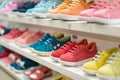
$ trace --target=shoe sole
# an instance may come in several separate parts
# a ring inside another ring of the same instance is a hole
[[[54,57],[50,55],[50,57],[53,61],[58,62],[59,62],[59,58]]]
[[[58,14],[58,18],[62,20],[75,21],[79,21],[79,16],[66,15],[62,14]]]
[[[92,59],[90,58],[88,59],[83,60],[76,62],[70,62],[59,60],[60,63],[67,66],[73,66],[73,67],[75,66],[79,66],[88,61]]]
[[[91,17],[79,16],[79,20],[82,21],[93,22],[94,22],[94,19]]]
[[[47,14],[38,13],[34,12],[32,12],[32,15],[39,18],[47,18]]]
[[[82,67],[81,68],[82,70],[88,74],[91,75],[95,76],[97,72],[98,71],[93,70],[89,70]]]
[[[97,73],[97,75],[96,73],[97,77],[101,78],[99,79],[102,80],[120,80],[120,76],[104,76]]]
[[[94,19],[94,22],[105,24],[120,24],[120,19],[105,19],[96,17],[92,18]]]
[[[23,48],[27,48],[29,46],[26,44],[21,44],[17,42],[15,42],[16,45]]]
[[[47,17],[54,19],[58,19],[58,15],[56,14],[48,14]]]
[[[50,54],[54,51],[49,52],[45,52],[34,50],[32,51],[34,52],[38,55],[43,56],[50,56]]]

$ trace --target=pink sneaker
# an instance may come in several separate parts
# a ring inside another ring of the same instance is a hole
[[[86,39],[81,40],[78,44],[75,42],[71,42],[73,41],[66,43],[68,44],[65,44],[59,49],[51,53],[50,58],[51,56],[51,60],[52,59],[55,61],[59,61],[60,56],[67,53],[70,49],[76,45],[85,45],[85,47],[88,43]]]
[[[19,58],[21,57],[21,56],[13,52],[11,52],[7,57],[3,58],[2,57],[2,61],[8,65],[14,62]]]
[[[101,9],[107,8],[106,7],[111,5],[112,3],[108,0],[100,0],[88,9],[81,12],[80,14],[80,18],[78,19],[82,20],[86,20],[90,22],[92,22],[93,19],[92,19],[94,15],[95,12]]]
[[[100,10],[95,12],[94,15],[96,22],[106,24],[120,24],[120,13],[119,15],[120,11],[120,0],[116,0],[118,1],[114,1],[112,5],[107,7],[108,8],[102,9]]]
[[[68,50],[70,51],[65,54],[60,56],[60,63],[61,63],[68,66],[76,66],[80,65],[84,62],[87,61],[94,56],[97,52],[97,47],[95,42],[92,42],[86,46],[82,45],[76,45],[70,50]]]
[[[3,38],[6,40],[12,40],[22,35],[26,30],[22,31],[19,30],[15,28],[16,29],[14,29],[11,31],[9,31],[11,32],[5,35],[3,35]]]
[[[12,11],[13,10],[19,8],[17,7],[21,5],[21,3],[19,2],[9,2],[5,7],[1,9],[1,11],[7,13]]]
[[[35,33],[31,33],[33,32],[29,33],[29,35],[27,35],[24,39],[23,37],[20,41],[19,39],[16,44],[17,44],[21,47],[29,47],[27,46],[39,40],[43,35],[39,35],[38,36],[39,32]]]

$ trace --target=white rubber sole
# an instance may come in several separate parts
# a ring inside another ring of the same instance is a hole
[[[58,19],[71,21],[79,21],[79,19],[80,21],[79,16],[66,15],[62,14],[58,14]]]
[[[54,51],[49,52],[45,52],[39,51],[33,49],[33,53],[34,51],[37,55],[44,56],[50,56],[50,54]]]
[[[94,22],[93,18],[91,17],[79,16],[79,20],[84,21],[90,22]]]
[[[89,70],[82,67],[80,68],[86,73],[90,75],[96,75],[97,71],[93,70]]]
[[[94,17],[94,21],[98,23],[105,24],[120,24],[120,19],[106,19],[102,18]]]
[[[17,42],[14,43],[20,47],[25,48],[27,48],[29,44],[21,44]]]
[[[47,17],[54,19],[58,19],[58,15],[56,14],[48,14]]]
[[[87,59],[81,61],[75,62],[70,62],[59,60],[60,63],[67,66],[74,66],[72,67],[77,66],[79,66],[86,62],[90,60],[91,58]]]
[[[4,12],[0,10],[0,14],[4,16],[8,16],[9,13]]]
[[[105,76],[98,74],[97,73],[97,77],[98,77],[102,80],[120,80],[120,76]]]
[[[39,18],[47,18],[47,14],[38,13],[34,12],[32,12],[32,15]]]
[[[58,62],[59,62],[59,58],[54,57],[50,55],[50,57],[53,61]]]

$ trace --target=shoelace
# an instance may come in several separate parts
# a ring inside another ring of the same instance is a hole
[[[70,2],[66,0],[65,1],[61,3],[61,4],[57,6],[57,8],[62,7],[60,6],[65,5]]]
[[[68,51],[68,52],[72,53],[80,46],[76,45],[73,47],[71,47],[73,48]]]
[[[69,9],[74,7],[78,4],[82,2],[79,0],[74,1],[72,4],[71,3],[68,7],[68,9]]]
[[[102,54],[101,51],[100,51],[93,57],[93,61],[94,60],[98,61],[102,56],[104,56],[103,52]]]
[[[63,45],[61,48],[62,49],[66,50],[68,46],[73,46],[72,42],[68,42],[68,43]]]
[[[120,54],[119,53],[117,54],[118,53],[113,53],[109,59],[108,58],[107,63],[114,64],[115,64],[116,61],[120,61]]]
[[[108,3],[105,1],[99,1],[92,6],[89,8],[96,8],[107,7],[105,5]]]

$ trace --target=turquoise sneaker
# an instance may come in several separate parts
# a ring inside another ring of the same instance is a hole
[[[45,3],[44,4],[44,5],[33,9],[32,11],[32,15],[36,17],[42,18],[46,18],[47,17],[47,13],[51,10],[55,9],[59,4],[63,2],[62,0],[49,0]]]
[[[33,8],[29,9],[26,11],[26,15],[31,15],[31,12],[32,14],[33,9],[38,8],[44,6],[45,3],[49,1],[47,0],[42,0]]]
[[[3,1],[0,5],[0,9],[6,6],[8,3],[7,1]]]

